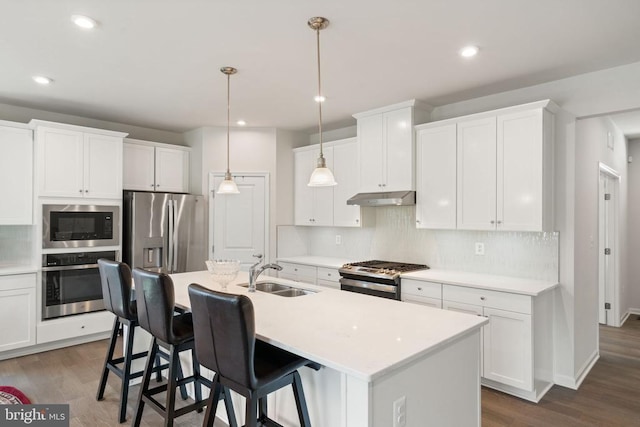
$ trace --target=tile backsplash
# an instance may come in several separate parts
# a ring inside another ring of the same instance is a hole
[[[4,268],[26,266],[30,265],[32,261],[32,246],[33,242],[32,238],[33,226],[0,226],[0,268]]]
[[[380,259],[427,264],[433,268],[548,280],[558,280],[558,233],[443,230],[424,230],[415,228],[415,206],[393,207],[362,208],[375,210],[375,226],[359,228],[278,226],[278,256],[312,255],[338,257],[355,260]],[[485,255],[475,255],[475,242],[484,243]],[[336,235],[340,235],[341,245],[336,245]]]

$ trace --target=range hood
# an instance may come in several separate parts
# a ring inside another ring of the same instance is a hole
[[[374,206],[395,206],[416,205],[416,191],[398,191],[396,192],[385,192],[363,193],[359,193],[347,200],[347,205]]]

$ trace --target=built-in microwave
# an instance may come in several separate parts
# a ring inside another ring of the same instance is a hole
[[[119,206],[83,205],[53,205],[45,204],[43,208],[43,231],[42,248],[77,248],[103,246],[119,246],[119,228],[120,210]]]

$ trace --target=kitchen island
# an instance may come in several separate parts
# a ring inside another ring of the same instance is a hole
[[[257,338],[323,365],[319,372],[304,368],[300,370],[313,426],[322,427],[460,426],[480,426],[480,330],[487,320],[481,317],[446,311],[263,276],[260,281],[267,280],[316,291],[311,294],[290,298],[262,292],[248,293],[247,288],[237,285],[248,281],[248,275],[242,271],[236,280],[228,285],[227,292],[248,295],[254,304]],[[215,290],[221,290],[206,271],[171,275],[175,286],[176,303],[186,307],[190,306],[187,290],[189,284],[196,283]],[[298,424],[291,390],[286,388],[274,394],[269,400],[270,412],[284,426],[294,426]],[[244,414],[243,403],[238,400],[237,414]],[[223,420],[227,413],[219,410],[218,414]]]

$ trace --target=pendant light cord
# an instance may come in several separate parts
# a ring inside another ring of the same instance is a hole
[[[230,157],[229,153],[230,145],[229,139],[230,141],[230,84],[230,74],[227,74],[227,172],[226,170],[228,176],[230,174],[229,161]]]
[[[316,28],[317,40],[317,59],[318,81],[318,95],[319,117],[319,130],[320,152],[320,158],[323,158],[323,147],[322,124],[322,98],[321,79],[320,56],[320,28]]]

